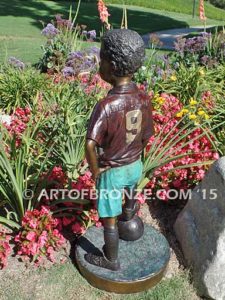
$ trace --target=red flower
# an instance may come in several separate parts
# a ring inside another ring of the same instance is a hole
[[[74,224],[73,223],[72,229],[75,234],[82,234],[86,231],[85,230],[84,226],[77,222]]]

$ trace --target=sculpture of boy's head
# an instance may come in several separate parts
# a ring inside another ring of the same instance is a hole
[[[145,46],[143,41],[140,35],[136,32],[131,30],[125,29],[117,29],[108,31],[102,38],[100,56],[101,60],[100,65],[100,74],[103,79],[104,80],[110,83],[113,83],[113,78],[124,77],[132,77],[135,72],[140,68],[144,60],[145,54]]]

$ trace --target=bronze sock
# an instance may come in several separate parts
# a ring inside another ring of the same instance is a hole
[[[117,271],[120,267],[120,265],[118,259],[119,239],[118,229],[116,225],[112,227],[104,227],[104,239],[105,243],[103,247],[103,252],[104,256],[98,256],[91,253],[89,253],[85,254],[85,259],[91,264],[108,269],[115,271]]]

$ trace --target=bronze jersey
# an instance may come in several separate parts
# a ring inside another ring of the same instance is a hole
[[[107,97],[97,103],[92,113],[87,132],[87,138],[95,141],[100,149],[99,156],[99,162],[100,166],[107,166],[116,167],[125,165],[133,162],[138,159],[139,159],[145,143],[154,133],[151,102],[148,96],[144,92],[140,91],[134,83],[120,86],[114,88],[108,93]]]

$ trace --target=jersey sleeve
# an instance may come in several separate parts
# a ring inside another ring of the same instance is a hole
[[[104,142],[104,139],[107,133],[107,116],[105,111],[104,106],[101,105],[101,103],[97,103],[94,108],[89,122],[88,124],[88,128],[87,132],[86,139],[90,139],[94,141],[101,147]]]
[[[143,141],[145,141],[149,140],[150,137],[155,133],[153,121],[152,109],[152,105],[150,100],[149,99],[149,103],[146,116],[145,121],[145,123],[143,133]]]

